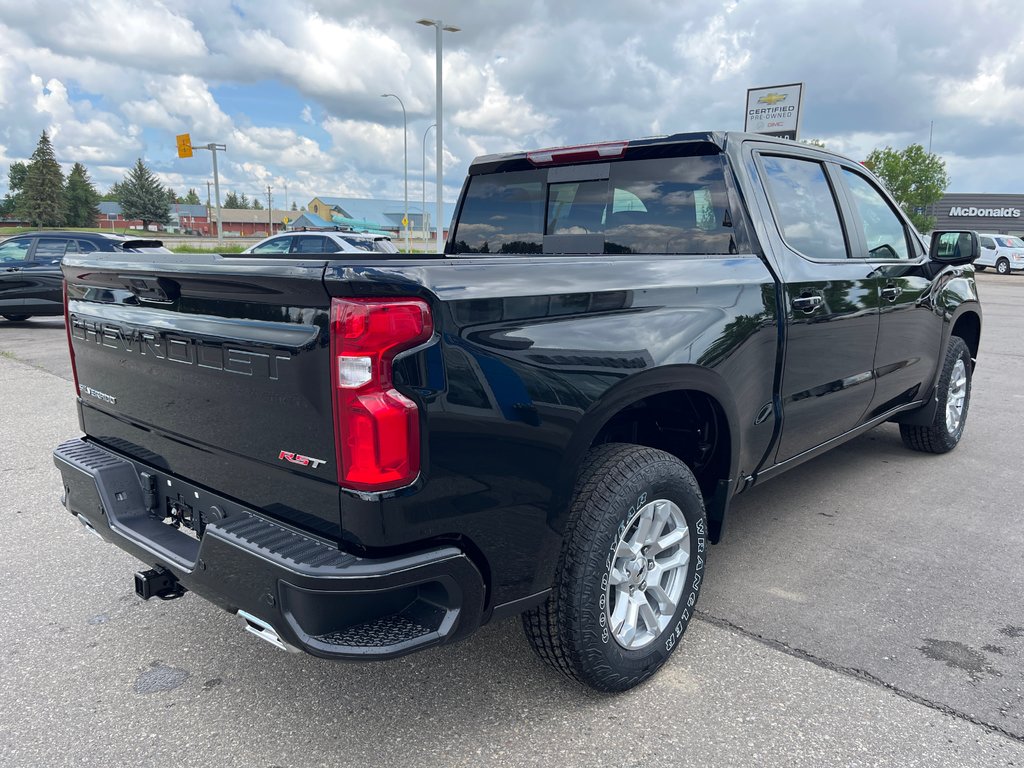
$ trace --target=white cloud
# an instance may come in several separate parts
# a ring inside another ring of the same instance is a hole
[[[196,142],[219,141],[229,144],[222,168],[227,184],[290,186],[290,197],[319,194],[400,196],[402,188],[402,122],[397,105],[378,94],[396,92],[408,111],[410,192],[420,187],[423,130],[434,121],[434,31],[414,24],[423,13],[438,14],[464,31],[445,34],[445,196],[453,199],[465,168],[475,155],[529,147],[701,129],[739,129],[746,87],[799,80],[807,84],[803,131],[859,159],[876,147],[927,141],[929,121],[935,121],[936,151],[947,153],[955,189],[965,182],[992,191],[1020,191],[1017,169],[1024,158],[1024,21],[1015,0],[949,0],[940,13],[922,13],[920,5],[868,0],[834,0],[825,17],[807,0],[770,7],[760,1],[708,4],[650,3],[623,9],[601,0],[527,3],[508,0],[469,4],[444,0],[432,11],[411,0],[372,4],[350,0],[304,0],[301,4],[238,0],[50,0],[41,14],[37,4],[0,0],[0,140],[6,160],[30,155],[41,130],[52,130],[59,160],[86,162],[101,188],[110,184],[140,155],[177,187],[204,187],[210,163],[174,159],[173,134],[188,131]],[[261,100],[263,91],[287,95],[281,106]],[[428,178],[433,174],[433,139],[425,152]]]

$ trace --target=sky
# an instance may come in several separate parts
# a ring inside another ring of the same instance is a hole
[[[850,0],[769,2],[764,0],[638,2],[513,0],[362,0],[175,0],[47,0],[45,13],[26,0],[0,0],[0,194],[6,192],[8,165],[29,158],[42,131],[48,131],[65,172],[78,160],[102,193],[140,158],[180,195],[195,187],[203,201],[212,175],[210,153],[197,151],[191,160],[176,157],[175,134],[189,132],[194,144],[224,143],[228,152],[218,155],[222,190],[263,196],[271,186],[274,208],[305,204],[314,196],[403,198],[403,117],[396,93],[407,109],[409,199],[415,201],[434,198],[434,133],[435,85],[435,29],[416,24],[421,17],[440,19],[461,31],[444,33],[444,200],[455,201],[469,163],[480,154],[701,130],[742,130],[747,88],[802,82],[805,88],[801,136],[860,160],[875,148],[921,143],[945,159],[952,192],[1024,193],[1024,17],[1019,0]]]

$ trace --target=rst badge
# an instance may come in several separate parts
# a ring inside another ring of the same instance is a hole
[[[315,469],[326,463],[326,460],[322,460],[286,451],[280,451],[278,459],[305,466]]]

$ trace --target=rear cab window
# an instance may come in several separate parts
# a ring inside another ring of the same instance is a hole
[[[766,184],[774,214],[784,241],[792,248],[808,258],[819,260],[833,260],[848,259],[849,253],[835,197],[824,166],[820,161],[802,158],[766,155],[761,158],[765,172]]]
[[[512,253],[517,254],[736,254],[747,245],[730,218],[725,159],[720,154],[701,155],[569,165],[475,175],[470,178],[455,231],[450,240],[449,253],[460,254]]]

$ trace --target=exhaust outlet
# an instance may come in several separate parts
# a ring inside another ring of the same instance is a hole
[[[292,653],[298,653],[299,650],[285,642],[276,631],[273,626],[261,619],[243,610],[237,610],[237,616],[242,620],[244,629],[248,632],[266,641],[281,650]]]

